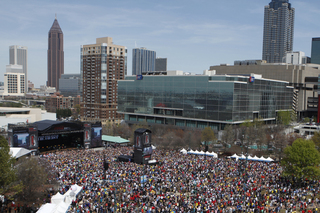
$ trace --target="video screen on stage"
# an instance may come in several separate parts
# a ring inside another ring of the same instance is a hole
[[[91,130],[92,143],[91,146],[94,147],[101,146],[102,144],[102,127],[92,127]]]
[[[151,145],[150,147],[145,147],[143,150],[143,155],[151,155],[153,150],[152,149]]]
[[[22,147],[26,148],[29,147],[29,133],[15,133],[17,134],[13,134],[13,141],[14,147]]]

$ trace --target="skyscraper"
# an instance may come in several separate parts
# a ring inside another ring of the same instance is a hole
[[[269,63],[281,63],[286,55],[286,51],[292,51],[293,47],[294,23],[294,19],[295,9],[291,7],[289,0],[272,0],[267,7],[265,5],[264,16],[264,21],[263,44],[263,48],[262,59],[267,61]]]
[[[27,86],[28,78],[27,80],[28,72],[28,65],[27,58],[28,60],[27,53],[27,47],[23,46],[15,45],[11,45],[13,46],[9,46],[9,64],[12,65],[22,65],[22,71],[24,74],[24,79],[25,81],[23,85],[25,86],[24,91],[27,92],[28,90]]]
[[[167,58],[156,58],[155,61],[155,71],[167,71]]]
[[[143,47],[141,48],[135,48],[133,49],[132,60],[132,75],[140,75],[143,73],[141,72],[151,71],[155,71],[155,66],[156,52],[151,50],[147,50],[147,49]]]
[[[320,37],[316,38],[312,38],[312,42],[311,59],[311,63],[318,64],[320,64]]]
[[[47,74],[47,86],[54,87],[55,87],[58,92],[59,88],[59,79],[64,72],[64,61],[63,40],[63,33],[60,27],[56,17],[51,28],[49,31],[48,36],[48,50],[47,54],[48,58],[47,65],[48,65]]]
[[[80,67],[82,99],[81,102],[81,120],[86,121],[99,121],[103,122],[110,121],[119,123],[123,119],[121,115],[117,113],[118,106],[117,89],[118,80],[123,80],[125,75],[127,74],[127,47],[113,44],[112,37],[96,38],[96,44],[85,45],[81,46],[81,62]]]

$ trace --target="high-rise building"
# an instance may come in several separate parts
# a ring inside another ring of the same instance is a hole
[[[81,102],[81,120],[86,121],[99,121],[104,122],[108,121],[117,122],[121,122],[122,116],[117,113],[118,106],[117,93],[117,88],[118,80],[124,79],[124,77],[127,73],[127,47],[113,44],[112,37],[96,38],[96,44],[85,45],[81,46],[81,62],[80,67],[82,99]]]
[[[81,86],[80,79],[80,74],[62,74],[60,79],[59,80],[59,90],[61,95],[67,96],[71,96],[75,97],[79,95],[81,95],[80,90],[80,84]]]
[[[167,58],[156,58],[155,61],[155,71],[167,71]]]
[[[312,42],[311,59],[311,63],[318,64],[320,64],[320,37],[316,38],[312,38]]]
[[[295,9],[291,7],[289,0],[272,0],[267,7],[265,5],[264,16],[264,21],[263,44],[263,48],[262,59],[267,61],[269,63],[281,63],[286,55],[286,52],[291,52],[293,49],[294,22]]]
[[[6,72],[4,75],[4,91],[3,95],[6,96],[24,96],[26,91],[25,90],[25,75],[23,72],[23,65],[11,64],[6,66]]]
[[[142,72],[155,71],[155,66],[156,52],[151,50],[147,50],[147,49],[143,47],[141,48],[135,48],[133,49],[132,60],[132,75],[142,75]]]
[[[9,64],[14,65],[22,65],[22,69],[25,77],[25,81],[24,83],[25,87],[24,91],[28,91],[27,85],[28,79],[28,65],[27,58],[28,60],[27,53],[27,47],[23,46],[15,45],[11,45],[13,46],[9,46]]]
[[[47,65],[48,65],[47,74],[47,86],[54,87],[55,87],[58,92],[59,88],[59,79],[64,72],[64,61],[63,40],[63,33],[60,27],[56,17],[51,28],[49,31],[48,36],[48,50],[47,54],[48,58]]]

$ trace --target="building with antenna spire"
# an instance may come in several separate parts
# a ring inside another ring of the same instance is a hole
[[[59,88],[59,79],[64,72],[64,60],[63,39],[63,33],[60,27],[57,19],[57,15],[55,13],[55,19],[52,26],[49,31],[48,35],[48,39],[47,66],[48,66],[47,71],[47,86],[54,87],[55,87],[58,92]]]

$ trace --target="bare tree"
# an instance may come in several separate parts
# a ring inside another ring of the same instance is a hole
[[[21,196],[23,200],[30,201],[35,200],[39,195],[39,194],[43,192],[41,190],[43,186],[46,182],[48,175],[47,167],[40,163],[38,158],[36,157],[26,157],[25,159],[21,160],[21,163],[17,165],[17,174],[18,180],[22,182],[23,186],[23,191],[21,192]]]
[[[223,131],[222,138],[221,138],[223,143],[224,143],[225,147],[226,149],[229,144],[231,147],[235,139],[235,133],[232,125],[226,125]]]

